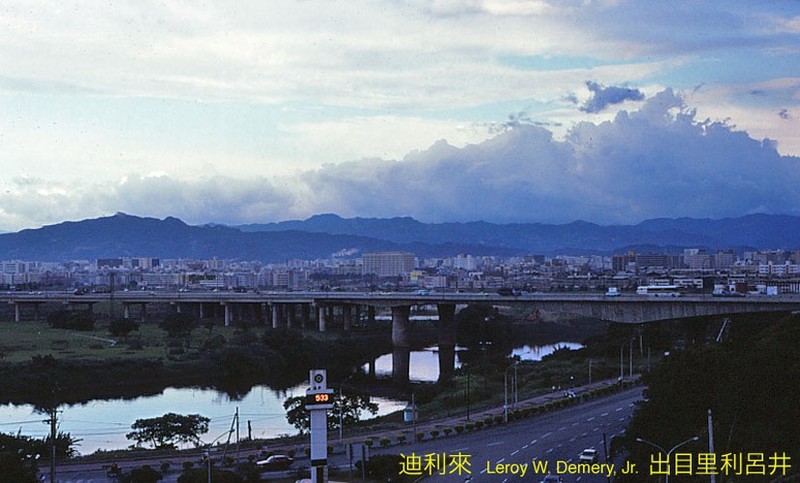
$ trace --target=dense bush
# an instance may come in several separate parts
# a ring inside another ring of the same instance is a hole
[[[95,319],[92,313],[87,311],[79,311],[61,310],[49,313],[47,320],[51,327],[55,328],[82,331],[90,331],[94,329]]]

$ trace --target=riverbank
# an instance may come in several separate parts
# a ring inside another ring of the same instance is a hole
[[[487,407],[475,411],[468,415],[453,417],[430,418],[416,423],[404,422],[401,414],[396,414],[379,424],[366,424],[356,428],[349,428],[340,440],[336,432],[329,433],[329,456],[341,455],[352,445],[364,445],[383,450],[406,445],[412,441],[421,441],[456,437],[460,434],[478,431],[590,401],[616,392],[634,387],[638,382],[638,374],[634,378],[621,381],[615,379],[598,381],[571,389],[572,395],[567,395],[562,391],[551,391],[518,401],[506,409],[503,405]],[[122,472],[127,472],[145,465],[172,473],[179,473],[187,468],[195,468],[205,464],[203,457],[205,447],[178,451],[162,451],[150,450],[103,453],[74,459],[70,463],[59,465],[56,470],[58,475],[66,476],[67,481],[79,481],[86,474],[105,474],[114,466]],[[267,440],[246,441],[227,447],[218,444],[211,450],[216,465],[232,468],[240,464],[247,465],[271,453],[289,454],[295,458],[295,468],[288,482],[304,475],[308,465],[308,451],[309,435],[304,435]],[[40,474],[50,474],[43,469]],[[271,478],[270,481],[283,481]]]

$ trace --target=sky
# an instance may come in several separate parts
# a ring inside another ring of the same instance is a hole
[[[9,231],[121,213],[160,218],[173,216],[192,224],[267,223],[333,212],[345,217],[412,217],[425,222],[466,221],[629,224],[656,217],[724,218],[756,213],[800,214],[800,0],[647,2],[620,0],[333,0],[139,1],[95,0],[54,2],[3,0],[0,11],[0,230]]]

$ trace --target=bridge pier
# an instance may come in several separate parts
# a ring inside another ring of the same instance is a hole
[[[285,304],[286,314],[286,327],[290,329],[294,328],[296,317],[296,304]]]
[[[222,303],[221,305],[223,306],[224,310],[224,326],[226,327],[230,326],[233,317],[231,304],[227,303]]]
[[[280,309],[279,304],[273,303],[271,305],[270,303],[272,328],[276,330],[279,326],[280,320]]]
[[[342,308],[343,328],[344,331],[348,331],[351,329],[353,309],[354,306],[351,304],[344,304],[340,307]]]
[[[327,313],[328,307],[323,304],[317,304],[318,324],[318,330],[321,332],[325,332],[326,328],[327,320]]]

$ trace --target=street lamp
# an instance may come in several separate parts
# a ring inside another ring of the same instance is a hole
[[[692,437],[678,444],[672,448],[668,451],[656,444],[638,437],[634,440],[641,443],[647,444],[658,449],[661,453],[665,453],[668,465],[671,454],[677,449],[689,443],[697,441],[700,439],[697,435]],[[665,477],[665,483],[668,483],[669,479],[669,469]]]
[[[514,363],[507,367],[504,373],[504,422],[507,423],[508,421],[508,371],[513,368],[515,369],[514,386],[516,389],[516,367],[521,361],[521,359],[514,362]]]
[[[208,445],[205,453],[207,461],[207,477],[208,483],[212,483],[211,468],[211,449],[214,444],[224,436],[231,435],[234,431],[232,427],[230,430],[225,432],[221,434],[210,443]]]
[[[356,373],[352,373],[340,383],[339,392],[339,437],[340,445],[344,446],[343,445],[343,413],[344,399],[343,388],[346,382],[352,378]]]

